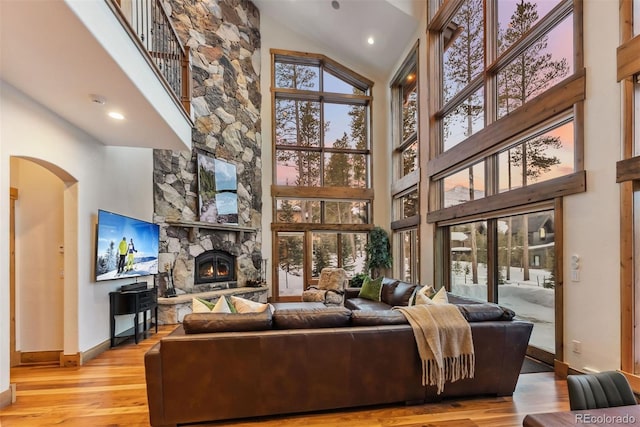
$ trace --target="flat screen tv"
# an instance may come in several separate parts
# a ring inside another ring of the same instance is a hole
[[[149,222],[102,210],[98,210],[96,257],[96,281],[145,276],[158,273],[159,233],[159,226]]]

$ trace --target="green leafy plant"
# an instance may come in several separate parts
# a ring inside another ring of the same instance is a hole
[[[369,277],[367,274],[363,273],[360,273],[356,274],[350,279],[349,284],[350,287],[362,287],[362,285],[364,281],[367,277]]]
[[[386,231],[377,225],[369,233],[369,240],[366,246],[367,255],[365,264],[366,270],[371,272],[371,278],[379,277],[383,273],[383,270],[390,268],[392,265],[392,260],[391,247],[388,235]]]

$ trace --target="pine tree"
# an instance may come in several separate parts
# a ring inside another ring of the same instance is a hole
[[[352,106],[348,113],[350,117],[350,134],[351,140],[355,141],[355,149],[362,150],[366,150],[368,146],[367,141],[366,110],[363,106]],[[365,155],[355,155],[353,159],[353,185],[359,187],[366,187],[367,179],[367,169],[366,164],[367,160]],[[358,91],[355,88],[354,93]]]
[[[455,17],[456,22],[463,30],[453,42],[445,54],[445,59],[443,89],[445,101],[451,99],[459,90],[467,85],[484,67],[484,39],[483,16],[483,0],[467,0],[462,5]],[[475,91],[456,107],[452,113],[452,117],[466,117],[464,136],[468,137],[473,134],[475,123],[484,111],[484,99]],[[477,239],[475,225],[471,224],[470,236],[471,250],[471,270],[473,283],[478,283]],[[475,200],[474,175],[473,168],[469,167],[469,200]],[[451,133],[452,122],[445,120],[444,132],[446,140]]]
[[[569,70],[567,59],[553,60],[552,53],[547,51],[549,37],[545,35],[536,41],[515,60],[505,68],[498,79],[498,93],[499,109],[501,116],[506,114],[543,92],[568,74]],[[511,188],[511,168],[515,167],[524,169],[522,186],[527,185],[528,181],[534,182],[543,174],[561,161],[556,157],[545,154],[550,148],[559,149],[562,145],[559,137],[541,136],[508,150],[509,165],[508,176],[508,188]],[[521,0],[511,18],[507,28],[499,31],[498,46],[511,45],[522,37],[538,19],[537,4]],[[523,219],[522,231],[523,245],[522,263],[525,281],[530,280],[528,253],[528,219],[526,214]],[[511,265],[511,240],[509,235],[507,245],[507,266]],[[508,267],[506,280],[510,280],[510,271]],[[509,234],[511,231],[512,222],[509,218]]]
[[[282,236],[278,236],[278,254],[279,268],[286,272],[285,277],[285,287],[288,287],[288,276],[291,271],[300,269],[302,267],[303,257],[303,240],[298,236],[289,236],[286,235]]]
[[[278,222],[287,223],[291,223],[295,222],[295,218],[293,206],[289,200],[286,199],[281,202],[280,212],[278,214]]]

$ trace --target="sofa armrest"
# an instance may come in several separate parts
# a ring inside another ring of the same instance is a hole
[[[159,342],[146,352],[144,358],[146,382],[150,424],[153,426],[162,426],[167,424],[164,418],[164,414],[162,362],[161,354],[160,350],[161,342]]]
[[[345,299],[356,298],[357,298],[361,289],[362,288],[356,287],[348,287],[344,289],[345,295]]]

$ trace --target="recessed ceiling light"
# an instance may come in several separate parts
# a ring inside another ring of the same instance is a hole
[[[340,7],[340,3],[336,0],[332,0],[331,3],[332,8],[336,10],[338,10]]]
[[[108,113],[109,117],[110,117],[117,120],[124,120],[124,115],[118,112],[112,111]]]
[[[368,37],[367,42],[368,44],[373,45],[375,41],[373,37]]]

